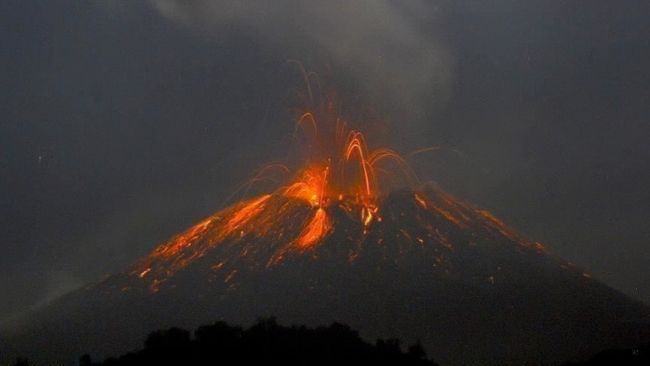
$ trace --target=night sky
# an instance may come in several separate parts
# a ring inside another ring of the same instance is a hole
[[[298,60],[339,90],[346,111],[376,118],[364,125],[373,139],[404,153],[423,147],[442,146],[438,153],[415,157],[412,164],[424,180],[434,180],[454,194],[490,210],[530,238],[544,243],[550,250],[590,271],[594,277],[636,298],[650,302],[650,32],[650,2],[597,0],[588,2],[516,1],[323,1],[306,2],[285,0],[244,5],[235,1],[39,1],[7,0],[0,2],[0,310],[2,320],[80,286],[125,268],[165,239],[224,206],[228,197],[263,163],[286,158],[296,92],[303,87],[295,64],[286,60]]]

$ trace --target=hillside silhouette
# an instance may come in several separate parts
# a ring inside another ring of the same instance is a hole
[[[565,364],[564,366],[597,366],[614,365],[637,366],[645,366],[650,365],[650,344],[647,344],[629,349],[613,349],[602,351],[586,361],[570,363]]]
[[[80,358],[80,366],[97,366],[158,365],[210,365],[233,364],[325,365],[340,364],[409,365],[433,366],[437,364],[428,359],[421,345],[413,344],[404,352],[398,339],[379,340],[373,345],[361,339],[358,332],[343,324],[338,323],[314,328],[302,326],[283,326],[277,323],[275,318],[265,318],[246,329],[220,321],[213,324],[199,327],[192,336],[189,331],[179,328],[172,328],[153,332],[146,338],[143,349],[107,359],[102,362],[93,362],[89,355],[85,355]]]

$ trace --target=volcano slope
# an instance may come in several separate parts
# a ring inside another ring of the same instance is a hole
[[[380,199],[381,207],[369,221],[368,214],[358,215],[358,201],[341,196],[326,208],[313,206],[301,199],[275,194],[259,196],[224,209],[163,244],[126,271],[72,293],[6,327],[2,337],[3,356],[24,355],[38,361],[71,361],[85,352],[100,358],[137,348],[148,331],[171,326],[193,327],[220,319],[233,323],[249,324],[259,317],[275,315],[281,323],[316,325],[339,321],[359,330],[366,339],[397,337],[407,343],[420,340],[431,357],[441,364],[550,364],[587,357],[603,349],[637,344],[650,339],[647,325],[650,309],[595,280],[586,273],[550,253],[541,244],[526,240],[487,211],[456,199],[432,185],[419,191],[397,191]]]

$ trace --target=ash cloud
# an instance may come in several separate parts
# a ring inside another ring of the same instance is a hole
[[[243,32],[257,40],[264,47],[268,46],[288,57],[304,61],[308,69],[323,61],[332,66],[338,75],[342,68],[361,88],[364,95],[376,100],[387,100],[401,113],[408,111],[410,120],[417,119],[432,108],[443,105],[449,97],[453,65],[451,54],[438,32],[443,15],[439,8],[426,1],[395,2],[385,0],[347,1],[341,0],[308,2],[289,0],[266,2],[153,0],[151,4],[161,15],[169,20],[198,31],[204,32],[218,39],[232,35],[233,30]],[[311,63],[309,59],[315,55],[323,55],[322,59]]]

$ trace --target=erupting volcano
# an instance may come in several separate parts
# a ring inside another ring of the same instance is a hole
[[[337,113],[335,98],[328,97],[313,110],[302,113],[297,119],[293,137],[301,146],[305,156],[302,162],[304,166],[297,169],[288,183],[274,191],[244,200],[207,218],[160,247],[138,265],[132,274],[150,283],[150,289],[155,292],[168,278],[218,247],[229,247],[229,256],[242,257],[255,257],[256,262],[267,267],[279,264],[285,257],[293,255],[317,255],[319,246],[337,230],[337,215],[357,224],[358,233],[350,232],[348,237],[356,243],[349,253],[350,262],[356,258],[364,245],[382,245],[383,237],[373,244],[367,239],[376,236],[373,232],[382,231],[382,202],[389,190],[383,185],[390,187],[391,180],[399,180],[412,187],[418,180],[403,158],[393,150],[385,148],[370,150],[362,133],[348,128],[348,123]],[[494,225],[504,232],[511,231],[488,213],[459,204],[450,195],[445,195],[446,208],[434,203],[421,192],[412,197],[424,213],[441,215],[457,225],[469,220],[469,211],[475,211],[486,217]],[[249,187],[260,181],[272,180],[291,174],[292,170],[287,164],[274,163],[263,168],[243,186]],[[443,237],[430,225],[420,236],[411,238],[421,246],[425,245],[425,238]],[[228,257],[214,265],[219,269],[229,262]],[[260,245],[258,240],[269,241],[269,245]]]
[[[351,128],[338,111],[335,97],[314,98],[308,87],[308,109],[297,116],[293,138],[298,146],[300,165],[293,162],[264,166],[241,190],[263,181],[281,181],[274,190],[244,199],[204,219],[157,248],[130,269],[67,296],[32,315],[29,328],[11,337],[19,345],[41,345],[44,357],[61,360],[87,351],[100,356],[135,348],[144,333],[163,326],[193,326],[218,319],[247,324],[260,316],[275,315],[284,323],[319,324],[340,320],[361,331],[364,337],[398,337],[408,342],[420,340],[434,359],[442,364],[513,364],[563,361],[587,356],[604,348],[647,340],[649,309],[596,281],[575,266],[549,253],[541,243],[527,240],[488,211],[453,197],[434,184],[420,184],[403,157],[389,148],[370,148],[361,132]],[[72,323],[66,319],[72,311],[78,320]]]

